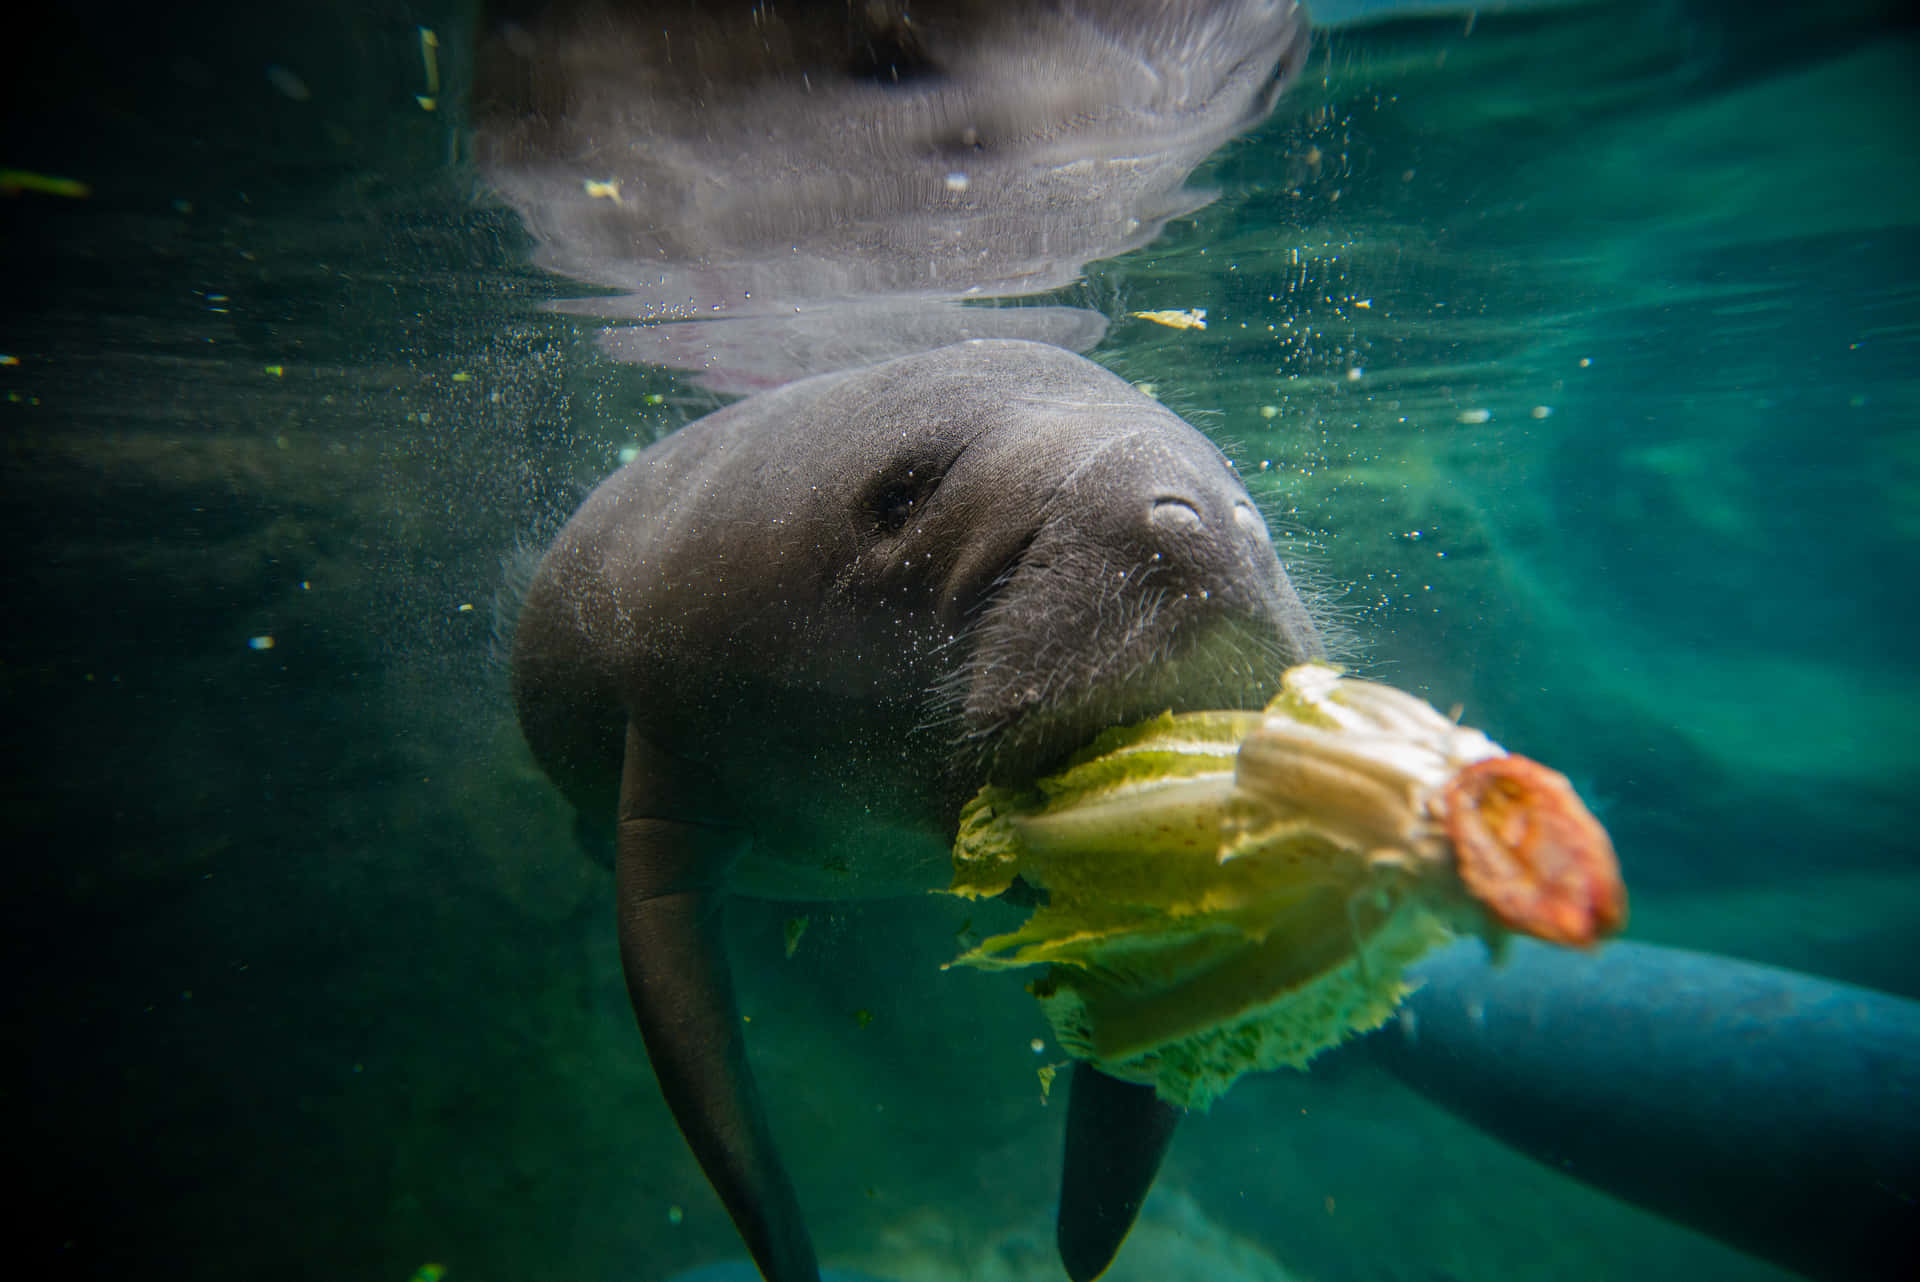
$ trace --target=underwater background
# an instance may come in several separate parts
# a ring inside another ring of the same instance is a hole
[[[607,872],[576,848],[570,815],[519,741],[494,636],[508,571],[630,449],[724,403],[683,376],[605,360],[585,323],[540,306],[577,289],[530,267],[527,232],[474,185],[454,108],[471,13],[443,5],[338,5],[286,13],[212,3],[42,12],[18,22],[0,156],[6,593],[7,1091],[31,1217],[20,1254],[77,1275],[405,1279],[430,1260],[452,1278],[670,1278],[741,1250],[659,1098],[621,988]],[[1186,415],[1234,457],[1360,670],[1414,692],[1569,774],[1612,831],[1634,899],[1630,933],[1920,998],[1920,856],[1907,821],[1920,788],[1920,163],[1920,37],[1903,5],[1650,2],[1423,13],[1323,32],[1303,78],[1261,128],[1216,153],[1195,178],[1219,198],[1057,297],[1112,320],[1095,358]],[[1042,1017],[1013,978],[940,968],[980,909],[936,897],[846,905],[739,903],[729,926],[763,1089],[827,1261],[912,1280],[1048,1278],[1062,1108],[1040,1092]],[[1338,1057],[1308,1073],[1254,1077],[1184,1126],[1115,1279],[1772,1279],[1774,1268],[1542,1169],[1417,1098],[1366,1062]],[[420,27],[444,49],[446,110],[422,111]],[[1127,313],[1197,307],[1209,327],[1173,331]]]

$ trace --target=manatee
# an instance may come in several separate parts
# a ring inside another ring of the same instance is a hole
[[[618,927],[627,987],[658,1081],[685,1136],[769,1282],[812,1282],[819,1274],[801,1210],[772,1142],[748,1062],[720,927],[725,896],[862,897],[945,888],[959,809],[983,782],[1026,782],[1110,726],[1177,709],[1262,707],[1288,664],[1322,653],[1322,641],[1245,489],[1225,457],[1180,417],[1082,357],[1037,343],[979,339],[857,370],[813,377],[732,405],[657,443],[594,490],[554,540],[534,576],[515,629],[511,677],[521,726],[539,764],[585,818],[612,822]],[[1075,1282],[1098,1276],[1118,1249],[1173,1132],[1174,1112],[1145,1087],[1113,1081],[1082,1065],[1073,1082],[1059,1234]]]

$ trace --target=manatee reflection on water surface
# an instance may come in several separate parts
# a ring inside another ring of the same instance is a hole
[[[1072,284],[1089,261],[1141,248],[1208,199],[1185,179],[1211,152],[1264,117],[1305,63],[1309,36],[1302,9],[1268,0],[1109,0],[1091,5],[1025,6],[990,0],[921,5],[820,3],[771,6],[613,8],[591,1],[547,6],[524,21],[500,20],[483,35],[476,61],[476,148],[482,174],[536,236],[539,265],[614,293],[566,304],[568,311],[671,323],[607,330],[601,344],[619,358],[699,370],[705,385],[737,393],[972,337],[1034,338],[1085,351],[1101,339],[1106,320],[1086,308],[964,309],[959,300],[1036,295]]]

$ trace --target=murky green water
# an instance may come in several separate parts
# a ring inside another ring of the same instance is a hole
[[[0,166],[86,182],[86,198],[26,189],[0,200],[7,565],[9,1092],[36,1193],[29,1244],[74,1276],[404,1278],[429,1259],[464,1278],[668,1278],[739,1249],[659,1099],[619,986],[606,874],[573,847],[568,814],[521,747],[493,647],[503,557],[540,541],[619,456],[722,403],[684,375],[606,361],[587,322],[540,306],[580,291],[529,266],[530,237],[472,178],[457,111],[470,16],[427,5],[268,17],[214,7],[43,18],[17,54]],[[1634,894],[1632,934],[1920,997],[1920,880],[1908,820],[1920,783],[1914,586],[1920,579],[1920,178],[1914,159],[1916,37],[1895,6],[1695,3],[1418,19],[1327,35],[1270,121],[1202,166],[1216,202],[1047,300],[1100,310],[1113,322],[1093,356],[1188,416],[1236,458],[1357,665],[1566,770],[1610,827]],[[1040,1015],[1009,978],[938,970],[970,909],[919,901],[846,907],[742,904],[731,925],[764,1085],[826,1259],[912,1279],[1047,1277],[1061,1110],[1038,1091]],[[1117,1278],[1772,1278],[1772,1267],[1540,1169],[1415,1098],[1363,1062],[1250,1081],[1184,1129]],[[420,25],[447,49],[443,109],[421,111]],[[1197,306],[1206,330],[1169,330],[1125,314]],[[799,912],[810,925],[790,961],[783,928]]]

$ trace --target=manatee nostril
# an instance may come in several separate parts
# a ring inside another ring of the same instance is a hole
[[[1250,504],[1243,501],[1235,503],[1233,517],[1236,524],[1244,531],[1263,541],[1270,541],[1270,534],[1264,521],[1257,510]]]
[[[1198,530],[1204,527],[1204,522],[1199,512],[1192,504],[1178,498],[1165,497],[1154,500],[1149,518],[1156,527],[1171,530]]]

